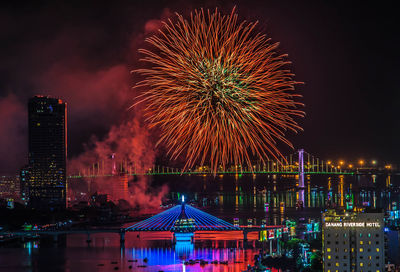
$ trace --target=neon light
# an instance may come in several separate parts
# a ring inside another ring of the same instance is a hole
[[[240,230],[240,228],[218,218],[193,207],[187,204],[185,204],[182,209],[182,205],[178,205],[161,213],[126,228],[126,231],[166,231],[183,232],[201,230]]]
[[[139,173],[124,173],[129,176],[154,175],[195,175],[212,174],[209,172],[198,172],[194,171],[190,172],[182,172],[179,171],[175,172],[169,172],[159,173],[155,172]],[[256,171],[252,172],[248,171],[242,171],[239,175],[246,174],[287,174],[296,175],[300,173],[297,171],[289,172],[291,171]],[[309,175],[313,174],[320,175],[318,174],[325,175],[354,175],[356,172],[345,172],[335,171],[331,172],[321,171],[320,172],[316,171],[304,171],[304,173]],[[68,179],[86,178],[107,177],[111,177],[116,175],[108,174],[102,175],[72,175],[68,176]],[[217,174],[238,174],[234,171],[220,171],[222,172],[217,172]]]
[[[378,222],[326,222],[325,225],[325,227],[378,227],[378,228],[380,227],[380,223]]]
[[[177,243],[179,242],[192,241],[194,234],[194,233],[190,232],[192,233],[175,233],[174,235]]]

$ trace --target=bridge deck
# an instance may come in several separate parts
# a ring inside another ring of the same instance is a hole
[[[208,230],[213,231],[240,230],[240,228],[218,218],[186,204],[183,205],[177,205],[172,208],[138,223],[137,223],[125,229],[128,231],[177,231],[175,232],[185,231],[185,228],[192,231]],[[178,226],[177,223],[182,217],[188,225],[184,226]]]

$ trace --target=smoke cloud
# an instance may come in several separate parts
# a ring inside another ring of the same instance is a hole
[[[140,109],[127,110],[134,100],[136,94],[132,87],[137,79],[130,72],[138,67],[138,48],[143,46],[145,36],[157,30],[161,23],[159,18],[164,19],[170,14],[168,9],[161,10],[156,13],[152,10],[140,19],[134,19],[131,12],[120,6],[110,19],[99,22],[87,21],[87,12],[83,9],[76,13],[76,8],[63,3],[64,14],[54,16],[59,7],[51,4],[26,16],[0,16],[3,25],[31,25],[23,21],[33,22],[32,29],[16,28],[12,31],[1,30],[7,41],[19,39],[18,45],[12,48],[16,51],[11,53],[3,52],[0,70],[0,174],[16,174],[27,162],[28,129],[27,106],[28,99],[37,94],[60,98],[67,103],[68,121],[68,157],[67,172],[71,176],[93,168],[93,164],[101,163],[94,168],[109,173],[114,165],[110,155],[115,154],[115,161],[119,169],[122,161],[124,170],[142,172],[154,165],[156,153],[152,136],[146,128]],[[98,178],[85,181],[90,187],[87,193],[108,193],[114,202],[124,198],[134,207],[158,207],[162,198],[168,191],[167,187],[153,188],[151,179],[144,176],[129,177],[120,177],[119,172],[112,178]],[[71,195],[79,196],[88,186],[81,186],[83,182],[81,178],[78,186],[78,180],[71,180]],[[66,16],[74,12],[74,21],[68,21],[62,16]],[[114,20],[114,14],[120,14],[123,19]],[[38,29],[47,29],[42,34]],[[47,27],[51,21],[53,27]]]
[[[112,201],[117,202],[121,199],[128,201],[132,207],[151,208],[156,208],[160,206],[163,197],[168,191],[167,185],[160,188],[151,188],[151,179],[149,176],[139,175],[134,178],[130,175],[136,173],[143,174],[153,166],[155,158],[155,150],[149,133],[145,128],[136,118],[125,122],[118,126],[113,126],[107,135],[103,140],[99,140],[94,135],[86,147],[86,151],[69,162],[69,172],[89,176],[99,176],[95,178],[87,178],[87,196],[96,192],[99,194],[108,194]],[[73,199],[79,200],[79,196],[82,189],[74,191],[74,183],[71,183],[73,189],[70,196]]]

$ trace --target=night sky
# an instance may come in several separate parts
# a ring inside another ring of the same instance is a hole
[[[112,125],[117,125],[124,120],[141,116],[141,111],[126,111],[136,93],[131,88],[137,79],[129,71],[140,67],[138,49],[143,46],[143,39],[160,26],[160,21],[178,12],[186,15],[196,8],[218,8],[228,13],[236,4],[239,17],[251,21],[259,20],[259,28],[275,41],[280,41],[280,52],[289,54],[296,80],[306,82],[297,89],[302,95],[307,117],[300,121],[305,132],[287,135],[296,148],[301,148],[324,159],[376,159],[381,162],[399,162],[398,152],[400,148],[400,122],[398,116],[398,109],[400,105],[399,84],[400,37],[397,25],[398,11],[389,2],[378,5],[352,1],[284,1],[148,1],[33,1],[25,4],[9,2],[0,4],[0,174],[12,173],[27,162],[27,118],[26,107],[28,98],[36,94],[44,94],[60,97],[68,103],[68,153],[70,158],[80,154],[91,137],[103,138]]]

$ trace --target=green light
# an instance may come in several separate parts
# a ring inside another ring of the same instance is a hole
[[[253,171],[240,171],[242,172],[234,171],[220,171],[216,173],[217,175],[222,174],[231,174],[238,175],[240,179],[244,174],[266,174],[293,175],[297,175],[300,173],[297,171]],[[195,174],[202,175],[212,175],[212,173],[204,171],[197,172],[195,171],[187,172],[170,172],[166,173],[158,172],[160,173],[155,172],[139,173],[124,173],[129,176],[153,175],[197,175]],[[354,172],[326,172],[324,171],[318,172],[304,172],[304,174],[311,175],[354,175]],[[73,175],[67,177],[70,179],[85,178],[108,177],[117,176],[110,174],[105,174],[103,175],[89,175],[85,176],[81,175]]]

